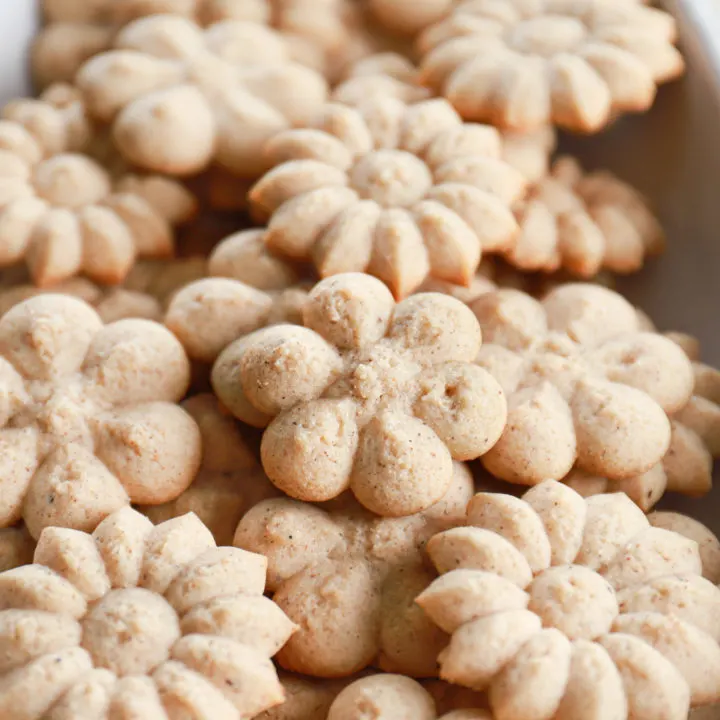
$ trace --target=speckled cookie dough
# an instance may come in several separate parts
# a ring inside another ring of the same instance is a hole
[[[477,321],[464,303],[437,293],[417,294],[396,305],[387,287],[369,275],[347,273],[322,281],[313,288],[304,307],[305,327],[282,325],[260,330],[229,345],[218,357],[210,377],[219,400],[240,420],[257,427],[265,427],[261,448],[263,467],[273,483],[291,497],[316,503],[336,497],[349,488],[364,507],[384,516],[409,515],[428,508],[445,494],[452,479],[452,460],[471,460],[489,451],[503,431],[507,404],[497,381],[473,362],[482,341]]]
[[[81,273],[98,283],[117,284],[124,280],[138,257],[168,257],[174,252],[174,232],[169,218],[163,214],[164,207],[145,198],[148,193],[146,186],[135,183],[136,192],[121,179],[115,186],[108,172],[89,157],[81,154],[61,153],[32,165],[14,152],[0,150],[0,183],[2,190],[0,201],[0,266],[8,266],[24,259],[34,284],[46,288]],[[164,187],[172,186],[172,181],[157,178]]]
[[[91,535],[75,530],[48,527],[41,533],[32,564],[0,574],[0,637],[4,652],[0,668],[0,716],[20,720],[85,720],[204,718],[235,720],[251,717],[283,701],[284,694],[271,659],[296,628],[273,602],[263,596],[267,563],[263,557],[231,547],[217,547],[208,529],[191,513],[156,526],[131,508],[124,508],[107,517]]]
[[[200,433],[194,420],[175,403],[183,397],[189,381],[189,362],[180,344],[168,330],[158,323],[137,319],[124,320],[104,326],[96,312],[86,303],[68,296],[45,294],[16,305],[0,319],[0,382],[3,388],[0,439],[4,467],[0,481],[0,527],[9,527],[22,518],[33,537],[38,538],[43,528],[53,525],[91,531],[104,517],[130,502],[157,504],[171,500],[188,487],[200,465]]]
[[[286,498],[270,499],[251,509],[240,522],[233,544],[268,558],[268,589],[278,605],[300,628],[276,658],[283,668],[315,677],[347,677],[371,665],[419,677],[437,677],[436,656],[448,639],[413,604],[414,597],[432,581],[434,575],[424,563],[423,545],[436,531],[456,526],[464,517],[466,505],[473,492],[473,479],[465,466],[455,463],[452,483],[444,498],[423,513],[399,519],[378,518],[363,510],[352,498],[343,497],[324,509]]]
[[[450,16],[424,30],[417,44],[422,55],[421,82],[447,98],[464,118],[519,130],[531,130],[549,123],[577,132],[597,132],[622,112],[645,112],[654,102],[657,85],[678,77],[684,70],[683,58],[674,46],[677,30],[674,17],[660,10],[624,0],[588,0],[584,2],[554,3],[550,0],[512,0],[503,3],[467,1],[459,3]]]
[[[618,273],[630,273],[641,269],[647,256],[659,254],[664,249],[664,234],[659,223],[637,191],[608,172],[584,173],[577,161],[570,157],[562,157],[553,164],[551,173],[532,186],[527,195],[515,208],[520,230],[516,244],[504,255],[507,261],[521,270],[551,272],[563,269],[581,278],[591,278],[603,269]]]
[[[221,408],[216,398],[210,394],[198,394],[180,404],[197,423],[201,433],[203,453],[202,465],[191,485],[175,499],[162,505],[137,507],[154,522],[158,523],[191,512],[195,513],[210,531],[219,545],[231,545],[239,522],[247,511],[261,501],[280,494],[265,475],[256,456],[257,449],[241,430],[234,418]]]
[[[383,98],[352,108],[329,103],[308,128],[278,134],[265,146],[268,159],[275,167],[252,188],[249,197],[257,219],[268,219],[266,242],[271,251],[292,259],[313,262],[321,277],[349,271],[364,271],[382,279],[399,299],[411,293],[429,276],[462,284],[469,284],[484,251],[497,252],[511,248],[518,228],[509,206],[523,195],[526,184],[523,175],[501,159],[501,136],[490,126],[465,124],[447,102],[439,98],[409,105],[391,98]]]
[[[37,98],[24,98],[13,100],[6,104],[0,113],[0,150],[12,152],[30,164],[35,164],[41,160],[60,153],[80,151],[90,142],[93,132],[80,94],[76,88],[63,84],[54,84],[48,88]]]
[[[261,150],[265,140],[280,131],[309,120],[325,100],[328,91],[323,76],[290,60],[286,41],[272,29],[253,23],[230,20],[202,29],[182,16],[156,15],[134,21],[123,28],[115,39],[114,50],[97,55],[84,64],[75,78],[91,114],[100,121],[113,123],[113,139],[128,162],[149,170],[172,175],[191,175],[204,169],[214,160],[238,175],[256,177],[268,167]]]
[[[439,656],[440,676],[447,681],[486,691],[496,720],[631,718],[685,720],[690,707],[717,702],[720,696],[720,589],[701,576],[702,567],[698,544],[677,533],[650,526],[648,519],[623,493],[598,495],[586,500],[562,483],[547,481],[529,490],[521,499],[506,494],[478,493],[468,505],[467,526],[444,531],[428,541],[427,550],[441,576],[416,599],[423,609],[452,639]]]
[[[694,379],[690,361],[674,343],[657,333],[640,332],[638,312],[619,294],[595,284],[571,283],[556,287],[541,302],[522,292],[503,289],[480,296],[470,305],[480,322],[485,342],[477,358],[480,365],[494,374],[508,396],[508,424],[502,438],[482,459],[486,469],[503,480],[531,485],[548,478],[563,479],[573,468],[591,476],[622,482],[650,472],[676,444],[677,434],[670,418],[687,404],[693,392]],[[678,482],[670,489],[692,491]],[[678,476],[673,468],[664,470]]]
[[[384,675],[373,675],[356,681],[341,691],[331,706],[326,720],[363,720],[368,717],[378,720],[494,720],[489,712],[481,708],[471,709],[453,710],[439,717],[432,696],[416,681],[403,675],[388,674]]]

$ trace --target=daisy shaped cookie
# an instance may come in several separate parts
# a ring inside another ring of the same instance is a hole
[[[214,161],[243,177],[255,177],[268,167],[262,153],[263,142],[282,129],[307,122],[326,99],[326,82],[318,73],[290,61],[286,43],[275,31],[254,23],[228,20],[203,29],[181,16],[155,15],[128,23],[115,38],[114,50],[95,56],[80,69],[76,81],[93,116],[112,125],[113,139],[126,160],[139,167],[172,175],[191,175],[204,169]]]
[[[571,156],[556,160],[549,174],[538,181],[515,209],[520,231],[515,245],[504,256],[510,264],[524,271],[554,272],[561,269],[580,277],[591,278],[603,270],[619,273],[630,273],[641,269],[647,256],[659,254],[664,248],[664,234],[662,228],[640,193],[608,172],[596,172],[585,174],[579,164]]]
[[[439,656],[441,678],[488,693],[494,717],[500,720],[523,718],[591,719],[622,718],[685,720],[690,707],[716,702],[720,696],[720,589],[702,577],[697,543],[671,531],[651,527],[645,515],[623,494],[599,495],[586,500],[565,485],[548,480],[525,493],[522,499],[500,494],[478,493],[468,505],[468,526],[442,532],[431,539],[426,549],[442,576],[416,598],[419,605],[452,639]]]
[[[387,287],[373,277],[349,272],[318,283],[310,293],[304,308],[305,327],[282,325],[260,330],[229,345],[219,356],[212,370],[212,383],[219,400],[237,417],[248,424],[265,428],[261,448],[262,464],[271,482],[293,498],[316,502],[328,500],[350,489],[365,508],[384,516],[405,516],[428,508],[446,494],[452,479],[452,460],[470,460],[486,453],[500,437],[505,424],[506,402],[497,380],[474,363],[481,341],[479,325],[465,304],[442,294],[418,294],[396,305]]]
[[[102,284],[119,284],[127,276],[137,257],[167,257],[174,252],[173,228],[165,215],[144,197],[144,193],[124,188],[121,179],[116,190],[108,173],[97,163],[85,155],[66,153],[56,155],[32,165],[15,153],[0,150],[0,265],[7,266],[25,259],[34,284],[45,288],[81,273]]]
[[[674,45],[677,32],[674,18],[665,12],[626,0],[583,0],[569,3],[550,0],[468,0],[459,4],[450,16],[425,30],[419,39],[419,47],[424,56],[421,66],[423,82],[446,97],[464,118],[520,130],[529,130],[549,123],[577,132],[597,132],[622,112],[643,112],[652,105],[658,85],[678,77],[684,70],[684,61]]]
[[[189,364],[181,345],[163,325],[145,320],[124,320],[104,326],[96,312],[88,304],[68,296],[45,294],[16,305],[0,319],[0,360],[2,473],[0,527],[8,527],[22,518],[35,539],[49,525],[91,530],[108,514],[130,502],[155,504],[171,500],[188,487],[200,464],[200,434],[194,420],[175,403],[184,396],[189,382]]]
[[[451,487],[440,501],[422,513],[402,518],[379,518],[364,510],[348,496],[321,508],[286,498],[268,499],[249,510],[239,523],[233,544],[268,558],[268,589],[276,603],[299,628],[276,658],[284,669],[316,677],[347,677],[370,666],[419,677],[437,677],[437,655],[448,639],[414,604],[414,597],[429,585],[435,575],[424,564],[423,546],[432,535],[463,522],[465,509],[474,491],[472,476],[466,467],[458,463],[454,466]]]
[[[32,564],[0,574],[0,639],[5,650],[0,668],[0,715],[26,720],[79,720],[204,718],[242,720],[282,702],[284,694],[270,659],[296,629],[277,606],[263,596],[267,561],[260,556],[232,547],[217,547],[208,529],[191,513],[156,526],[131,508],[124,508],[107,517],[92,533],[49,527],[40,536]]]
[[[484,466],[494,475],[508,481],[532,485],[548,478],[562,479],[573,469],[615,481],[627,481],[653,469],[669,451],[674,433],[670,418],[685,407],[693,394],[694,380],[691,363],[676,344],[659,334],[640,330],[638,313],[622,296],[598,285],[573,283],[558,286],[540,302],[520,291],[503,289],[481,295],[471,305],[481,325],[485,342],[477,360],[497,378],[508,396],[508,424],[499,442],[482,458]]]
[[[330,104],[311,127],[277,134],[266,146],[267,158],[276,166],[251,189],[250,200],[258,219],[268,219],[266,242],[272,251],[296,260],[313,261],[321,277],[349,271],[364,271],[382,279],[399,299],[413,292],[429,275],[461,284],[469,283],[484,251],[497,252],[511,248],[518,228],[509,207],[525,193],[525,177],[501,159],[502,147],[500,135],[490,126],[464,124],[452,107],[441,98],[409,105],[391,98],[382,98],[356,109]]]

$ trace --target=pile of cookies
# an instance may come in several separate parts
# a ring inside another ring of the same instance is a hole
[[[720,448],[720,371],[702,362],[699,342],[679,329],[661,328],[613,288],[617,275],[638,272],[665,248],[663,227],[641,192],[607,171],[590,171],[556,149],[560,132],[596,134],[627,113],[647,112],[660,87],[685,71],[673,17],[641,0],[43,0],[43,25],[29,56],[37,97],[12,100],[0,117],[0,720],[678,720],[720,716],[720,540],[693,517],[655,508],[666,494],[707,495]]]

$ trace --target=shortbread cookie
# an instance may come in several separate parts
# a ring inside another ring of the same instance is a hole
[[[130,502],[155,504],[170,501],[188,487],[200,464],[200,433],[194,420],[175,403],[183,397],[189,381],[189,363],[181,345],[163,325],[145,320],[124,320],[104,326],[96,312],[87,304],[68,296],[45,294],[16,305],[0,319],[0,367],[4,395],[1,440],[5,467],[0,484],[0,527],[9,527],[22,518],[35,539],[45,527],[52,525],[91,531],[107,515]]]
[[[689,360],[675,344],[657,333],[640,332],[638,315],[633,306],[618,294],[597,285],[577,283],[559,286],[539,302],[523,292],[503,289],[480,296],[470,305],[480,322],[485,342],[477,361],[496,376],[508,396],[508,423],[501,439],[483,458],[483,465],[497,478],[533,486],[546,478],[564,478],[573,467],[588,474],[620,482],[648,472],[663,459],[671,445],[672,431],[670,417],[686,405],[693,393],[694,378]]]
[[[479,708],[473,709],[453,710],[439,717],[432,696],[416,681],[404,676],[395,674],[373,675],[356,681],[340,692],[330,708],[327,720],[363,720],[369,716],[377,720],[494,720],[489,712]]]
[[[548,0],[516,0],[480,2],[467,0],[458,4],[450,16],[427,28],[419,38],[419,51],[424,54],[420,70],[423,83],[447,98],[464,118],[519,130],[530,130],[550,123],[576,132],[597,132],[621,112],[645,112],[654,102],[657,85],[678,77],[684,70],[683,58],[674,46],[677,30],[673,16],[632,0],[589,0],[559,3]]]
[[[405,56],[395,53],[387,52],[365,57],[350,67],[346,78],[334,88],[331,97],[333,101],[359,108],[370,101],[378,101],[386,97],[408,103],[419,102],[430,98],[431,92],[419,83],[419,71]],[[548,174],[549,160],[556,147],[556,134],[553,126],[547,125],[529,132],[501,130],[502,143],[501,158],[521,172],[529,182],[538,182]]]
[[[429,276],[461,284],[469,284],[484,251],[498,252],[510,249],[518,229],[509,207],[525,193],[525,177],[501,159],[501,139],[495,128],[465,124],[446,101],[438,99],[408,105],[387,97],[354,109],[329,103],[311,127],[277,134],[266,146],[267,159],[276,166],[251,189],[250,198],[257,219],[268,219],[266,242],[272,252],[300,261],[312,260],[321,277],[349,271],[365,271],[383,280],[398,299],[411,293]]]
[[[67,152],[75,152],[84,149],[90,141],[93,131],[87,116],[85,105],[77,89],[68,85],[58,84],[50,87],[37,98],[25,98],[13,100],[4,106],[0,114],[0,150],[9,151],[21,157],[26,163],[34,165],[44,158]]]
[[[267,563],[266,558],[231,547],[217,547],[208,529],[191,513],[156,526],[129,507],[109,515],[91,535],[77,530],[46,528],[39,538],[32,565],[0,573],[0,634],[4,650],[1,674],[0,717],[61,720],[133,718],[152,720],[187,717],[235,720],[250,718],[283,701],[284,694],[271,659],[296,628],[275,604],[263,596]]]
[[[198,394],[183,402],[181,406],[191,415],[198,425],[201,435],[203,452],[202,465],[190,486],[175,499],[165,504],[139,507],[153,522],[158,523],[192,511],[212,533],[218,545],[231,545],[239,522],[247,511],[261,501],[279,495],[279,491],[267,479],[256,456],[257,448],[240,429],[236,420],[220,407],[216,398],[210,394]]]
[[[585,500],[562,483],[547,481],[529,490],[521,499],[504,494],[478,493],[468,505],[467,526],[445,531],[432,538],[426,548],[441,576],[416,599],[425,611],[452,639],[439,656],[441,678],[488,693],[491,707],[496,718],[661,718],[685,720],[689,707],[717,702],[720,696],[720,589],[701,576],[702,565],[697,543],[671,531],[651,527],[643,513],[623,494],[599,495]]]
[[[448,638],[428,621],[412,599],[433,580],[433,574],[423,564],[423,545],[434,533],[457,525],[473,492],[473,480],[467,468],[456,463],[450,488],[439,502],[421,514],[403,518],[390,519],[373,517],[350,498],[343,498],[328,510],[285,498],[267,500],[252,508],[240,522],[233,544],[268,558],[268,586],[276,603],[300,628],[276,658],[283,668],[315,677],[346,677],[371,665],[417,677],[437,677],[436,656]]]
[[[212,384],[220,401],[240,420],[257,427],[265,427],[261,448],[263,467],[273,483],[293,498],[315,502],[327,501],[350,489],[364,507],[384,516],[409,515],[428,508],[445,494],[452,479],[452,460],[470,460],[486,453],[499,438],[505,425],[506,403],[499,385],[490,374],[472,363],[481,345],[479,325],[466,305],[448,296],[432,293],[415,295],[397,305],[383,283],[367,275],[348,273],[320,282],[310,293],[304,308],[305,327],[280,325],[258,331],[229,345],[220,355],[212,370]]]
[[[213,160],[242,177],[256,177],[268,167],[261,151],[264,141],[282,129],[307,122],[326,99],[327,88],[324,78],[314,71],[290,61],[288,49],[282,37],[267,27],[240,21],[224,21],[203,30],[185,18],[169,15],[157,15],[137,20],[124,27],[115,39],[114,50],[93,57],[80,70],[76,78],[90,112],[99,120],[113,123],[113,139],[128,162],[146,169],[172,175],[190,175],[205,169]]]
[[[563,269],[578,277],[591,278],[603,269],[618,273],[628,273],[640,270],[647,256],[659,254],[665,245],[663,230],[642,196],[633,188],[608,172],[584,173],[577,161],[568,156],[554,162],[551,173],[532,186],[527,195],[515,208],[520,230],[517,241],[505,255],[507,261],[521,270],[551,272]]]
[[[32,165],[13,152],[0,151],[0,179],[4,194],[0,202],[0,265],[7,266],[25,259],[34,284],[45,288],[82,273],[94,281],[105,284],[117,284],[123,281],[138,257],[168,257],[174,250],[173,228],[161,205],[156,206],[145,197],[145,191],[138,193],[120,183],[115,186],[107,172],[89,157],[79,154],[59,154]]]

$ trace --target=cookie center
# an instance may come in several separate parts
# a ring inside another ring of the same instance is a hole
[[[548,15],[521,22],[512,29],[508,38],[508,45],[520,53],[548,58],[563,52],[572,52],[583,42],[587,34],[587,30],[584,24],[577,19],[569,17]]]
[[[180,636],[179,620],[174,610],[163,597],[143,588],[113,590],[95,604],[83,621],[83,646],[92,656],[95,666],[108,669],[120,676],[148,674],[168,659],[171,647]]]
[[[368,154],[359,159],[350,172],[350,184],[362,198],[372,200],[384,207],[408,208],[421,200],[431,188],[433,179],[425,163],[415,156],[407,152],[395,150],[380,150]]]
[[[537,614],[541,619],[544,627],[558,629],[572,640],[593,640],[609,632],[615,619],[620,614],[615,592],[611,585],[599,574],[585,567],[579,566],[559,566],[544,571],[535,578],[528,589],[530,598],[529,609]]]

